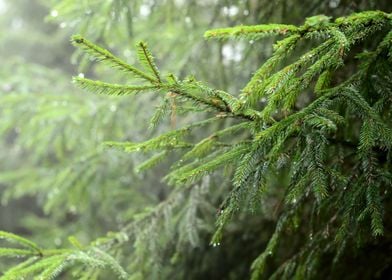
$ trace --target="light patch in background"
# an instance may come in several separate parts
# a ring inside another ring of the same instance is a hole
[[[222,48],[223,63],[227,64],[231,62],[238,62],[242,59],[243,55],[244,46],[241,44],[234,44],[236,45],[230,44],[224,44]]]
[[[239,8],[237,6],[231,5],[233,6],[226,7],[226,6],[222,8],[222,11],[224,15],[233,16],[237,15],[239,11]]]
[[[0,0],[0,14],[4,14],[7,10],[7,6],[5,2],[3,1],[5,0]]]
[[[12,18],[11,24],[11,28],[14,29],[18,29],[22,28],[23,24],[23,21],[22,20],[18,18],[14,18],[13,20]]]
[[[332,8],[337,8],[339,6],[340,2],[340,0],[333,0],[329,1],[329,7]]]
[[[50,13],[51,16],[53,17],[57,17],[58,15],[58,11],[56,10],[52,10]]]
[[[151,11],[151,9],[149,5],[143,4],[140,7],[140,8],[139,12],[142,17],[146,17],[150,15]]]

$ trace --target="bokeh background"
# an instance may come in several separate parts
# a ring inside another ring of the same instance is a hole
[[[205,41],[202,34],[209,28],[267,23],[271,22],[297,24],[303,23],[306,17],[322,14],[334,17],[369,9],[390,10],[390,1],[332,0],[328,1],[300,0],[271,1],[267,0],[188,0],[94,0],[0,0],[0,229],[24,235],[44,246],[61,248],[68,246],[67,237],[74,234],[81,242],[87,243],[108,232],[119,230],[137,215],[164,201],[173,190],[162,180],[175,156],[170,157],[145,173],[141,165],[150,155],[131,155],[103,147],[101,143],[107,140],[141,141],[201,116],[185,115],[167,116],[159,127],[149,129],[149,121],[161,100],[155,95],[142,95],[132,98],[99,96],[81,91],[72,84],[72,76],[80,75],[110,82],[128,82],[128,77],[91,61],[69,43],[71,34],[81,34],[90,40],[107,48],[131,64],[136,62],[135,45],[140,40],[146,41],[155,55],[157,63],[164,73],[174,73],[182,78],[192,75],[214,87],[237,93],[257,68],[271,54],[273,39],[258,41]],[[229,240],[243,239],[239,247],[213,249],[208,245],[218,207],[230,184],[227,176],[222,174],[208,178],[198,193],[192,195],[203,196],[204,205],[197,221],[178,225],[188,237],[179,234],[179,244],[187,248],[189,255],[183,257],[182,266],[188,266],[187,273],[194,273],[192,278],[207,277],[203,279],[240,279],[248,275],[250,264],[259,251],[253,248],[262,248],[274,229],[276,217],[273,206],[280,190],[274,190],[264,208],[263,217],[240,215],[230,229]],[[193,209],[190,198],[183,198],[183,203],[189,205],[180,216]],[[251,219],[255,220],[252,227],[244,227]],[[202,260],[205,251],[210,251],[209,257]],[[0,274],[6,263],[0,262]],[[209,126],[202,134],[215,129]],[[230,274],[225,270],[226,266],[231,266]],[[199,268],[191,268],[196,262]]]

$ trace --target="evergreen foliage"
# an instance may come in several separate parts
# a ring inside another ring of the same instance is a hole
[[[320,279],[341,277],[343,268],[353,254],[364,255],[369,248],[377,250],[377,262],[372,273],[386,276],[392,265],[387,249],[391,246],[389,211],[391,207],[392,168],[391,163],[392,134],[391,111],[392,14],[380,11],[365,11],[334,19],[321,15],[308,17],[302,25],[272,24],[245,26],[209,30],[204,34],[207,39],[235,39],[258,40],[270,36],[278,40],[269,59],[262,64],[238,93],[216,88],[191,76],[162,75],[151,51],[144,42],[138,43],[136,53],[138,64],[129,64],[105,48],[99,46],[80,35],[72,36],[72,43],[92,59],[121,72],[129,83],[94,80],[78,76],[72,79],[77,86],[89,92],[111,96],[96,102],[106,103],[117,98],[134,101],[129,95],[146,100],[145,94],[155,94],[160,102],[149,125],[156,129],[169,114],[173,127],[145,141],[130,141],[125,129],[113,119],[107,129],[119,131],[111,141],[102,141],[105,149],[95,148],[89,158],[84,157],[61,170],[54,185],[62,187],[52,193],[45,206],[47,211],[59,205],[63,196],[72,196],[69,201],[78,201],[77,196],[85,196],[88,189],[84,187],[97,170],[89,167],[96,158],[102,166],[103,176],[98,183],[110,186],[111,179],[132,168],[145,172],[167,159],[175,161],[163,179],[172,187],[170,194],[157,205],[125,216],[130,217],[118,232],[110,232],[86,245],[74,237],[68,238],[72,248],[44,249],[27,239],[8,232],[0,232],[0,238],[11,244],[0,247],[0,257],[22,258],[18,264],[9,268],[0,279],[73,277],[77,279],[103,279],[116,276],[120,279],[184,279],[187,275],[186,263],[198,260],[193,249],[214,255],[203,241],[210,237],[209,248],[230,246],[239,240],[236,231],[254,230],[256,238],[251,240],[252,252],[257,252],[248,268],[252,279]],[[117,150],[130,153],[139,152],[147,153],[147,160],[136,166],[127,158],[120,162],[114,160],[119,169],[114,175],[106,168]],[[248,219],[269,216],[273,217],[252,224],[254,229],[246,229]],[[266,233],[262,229],[270,221],[275,229]],[[264,245],[256,236],[269,234]],[[84,95],[75,97],[78,101],[96,97]],[[84,115],[71,114],[78,121],[84,121]],[[176,118],[181,119],[180,128],[174,129]],[[210,224],[216,211],[215,230]],[[95,116],[106,117],[103,108]],[[246,274],[234,271],[231,278]],[[119,108],[118,118],[127,118]],[[111,195],[101,201],[109,204]],[[363,271],[359,270],[352,277],[359,277]],[[197,278],[197,272],[191,271],[191,277]],[[12,175],[2,181],[12,181]],[[188,117],[197,113],[200,118]],[[107,153],[109,157],[96,157]],[[51,171],[45,166],[43,173]],[[81,145],[75,139],[73,145]]]

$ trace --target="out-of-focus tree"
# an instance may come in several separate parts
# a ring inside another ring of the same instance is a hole
[[[386,78],[391,70],[381,61],[388,46],[389,14],[371,13],[334,22],[329,17],[347,16],[355,12],[378,9],[388,12],[388,1],[169,1],[119,1],[24,1],[5,1],[1,23],[0,48],[2,59],[0,109],[1,154],[0,175],[2,206],[0,225],[2,229],[22,234],[38,244],[4,232],[0,236],[8,241],[14,241],[28,249],[4,248],[0,255],[26,256],[28,261],[4,274],[5,279],[26,274],[48,279],[52,277],[95,279],[119,278],[146,279],[188,278],[239,279],[249,277],[253,263],[253,277],[295,277],[302,279],[351,276],[354,280],[360,276],[366,279],[387,275],[390,263],[382,247],[390,247],[389,224],[385,223],[384,237],[372,237],[381,234],[382,205],[390,205],[389,155],[384,158],[380,149],[390,149],[385,142],[389,130],[382,126],[389,111],[387,97],[378,92],[391,89]],[[310,111],[309,101],[319,99],[333,86],[341,87],[355,97],[369,87],[362,98],[377,110],[373,115],[360,97],[354,98],[347,112],[342,104],[323,104],[320,112]],[[140,76],[153,84],[137,90],[161,90],[161,94],[139,94],[136,98],[87,94],[70,83],[72,74],[79,85],[94,92],[122,95],[136,88],[122,88],[123,83],[140,86]],[[201,38],[207,29],[240,25],[267,24],[271,22],[296,25],[267,25],[248,34],[246,26],[207,33],[211,37],[243,36],[245,41],[206,41]],[[286,129],[263,144],[269,152],[257,148],[264,131],[273,131],[275,127]],[[376,177],[377,193],[371,191],[359,172]],[[358,65],[363,83],[353,82],[353,89],[343,83],[357,71]],[[293,126],[283,126],[291,116],[302,110],[309,111],[304,118],[298,118]],[[139,40],[147,41],[156,63],[166,74],[159,77],[150,60],[150,49]],[[348,187],[354,194],[345,200],[341,188],[351,180],[359,187]],[[145,67],[134,80],[135,72],[121,61],[134,65],[138,63]],[[376,175],[372,174],[370,156],[381,162]],[[73,41],[82,48],[75,50],[69,42],[70,34],[82,34]],[[109,140],[126,141],[125,144],[108,143],[120,149],[110,149],[102,143]],[[264,85],[254,79],[244,88],[255,72],[255,77],[270,77]],[[324,180],[327,175],[328,185],[325,190],[314,182],[316,178]],[[347,267],[354,261],[370,265],[365,269]],[[320,95],[312,95],[313,79],[321,73],[316,86]],[[124,154],[121,149],[146,151],[141,155]],[[347,116],[357,109],[362,122]],[[0,266],[1,273],[13,261],[7,258]],[[361,54],[361,65],[353,56],[367,49],[373,52]],[[372,75],[378,88],[370,88],[367,78]],[[348,40],[347,49],[339,50],[339,40]],[[266,89],[277,93],[275,97],[261,96]],[[322,161],[329,172],[313,167]],[[274,76],[274,70],[286,65],[290,67]],[[366,258],[366,249],[374,252],[372,262]],[[283,35],[288,37],[272,48],[272,44]],[[219,165],[225,165],[224,171],[210,173]],[[98,44],[122,59],[118,59],[94,44]],[[83,76],[115,84],[96,83]],[[356,141],[360,142],[360,153],[355,154]],[[301,55],[309,50],[313,60]],[[277,113],[283,100],[287,108]],[[310,39],[297,44],[298,36]],[[113,71],[108,64],[126,71]],[[369,122],[375,124],[377,131],[370,129]],[[292,110],[293,101],[303,92]],[[262,72],[257,69],[267,60]],[[217,232],[213,223],[218,216]],[[367,96],[377,90],[377,97]],[[132,143],[155,139],[138,145]],[[333,140],[325,137],[331,132]],[[327,15],[308,18],[317,14]]]

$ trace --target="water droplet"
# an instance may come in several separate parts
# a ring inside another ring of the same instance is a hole
[[[212,246],[215,247],[218,245],[215,243],[213,243]]]
[[[84,78],[84,73],[80,73],[79,72],[78,77],[83,78]]]
[[[53,17],[57,17],[58,15],[58,11],[56,10],[52,10],[50,13],[51,16]]]
[[[60,23],[59,27],[62,28],[63,28],[67,27],[67,23],[65,22],[61,22],[63,23]]]
[[[254,40],[250,40],[249,43],[252,44],[254,43]]]
[[[268,255],[272,255],[273,254],[272,251],[268,251]]]

